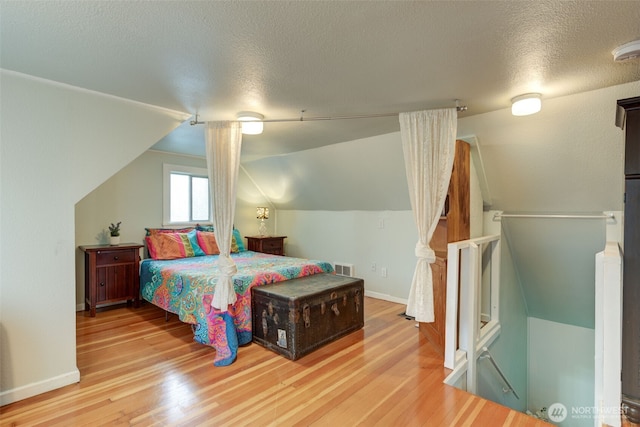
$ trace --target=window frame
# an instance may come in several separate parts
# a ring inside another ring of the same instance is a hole
[[[205,221],[200,220],[196,221],[189,221],[171,222],[171,174],[175,173],[187,175],[191,177],[197,177],[209,179],[208,172],[206,168],[191,166],[168,164],[163,164],[163,226],[194,226],[197,224],[201,224],[208,225],[212,224],[212,210],[210,205],[209,208],[209,218]],[[189,212],[189,216],[192,216],[191,207],[192,209],[191,196],[190,194]]]

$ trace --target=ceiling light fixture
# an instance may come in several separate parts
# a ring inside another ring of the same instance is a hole
[[[640,40],[636,40],[622,45],[613,50],[612,53],[614,57],[614,61],[621,62],[640,58]]]
[[[521,95],[512,99],[512,114],[515,116],[522,116],[534,114],[540,111],[541,107],[541,95],[537,93],[530,93],[528,94]]]
[[[257,135],[263,133],[263,122],[264,116],[258,113],[252,112],[239,112],[237,116],[238,121],[242,122],[242,133],[250,135]]]

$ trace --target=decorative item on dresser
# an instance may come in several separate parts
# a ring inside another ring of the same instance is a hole
[[[269,208],[267,207],[257,207],[257,217],[260,221],[259,229],[258,232],[260,236],[266,236],[267,234],[267,228],[265,222],[265,220],[269,218]]]
[[[625,158],[624,171],[625,175],[624,234],[622,327],[622,407],[629,421],[640,424],[640,243],[640,223],[638,219],[640,215],[640,97],[618,100],[618,107],[624,109],[622,125],[625,130]]]
[[[139,250],[143,245],[131,243],[127,243],[116,246],[108,245],[97,245],[79,246],[85,254],[85,308],[90,311],[90,317],[96,317],[96,307],[103,304],[127,301],[133,301],[135,308],[139,307],[140,284],[139,275],[139,267],[140,259]]]
[[[120,242],[120,228],[121,222],[117,222],[117,224],[111,223],[109,227],[110,239],[110,244],[113,245],[118,245]]]
[[[284,255],[284,239],[288,236],[246,236],[248,243],[247,249],[251,251],[266,253],[276,255]]]

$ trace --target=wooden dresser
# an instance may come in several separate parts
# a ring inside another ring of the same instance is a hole
[[[618,100],[618,106],[623,107],[626,113],[625,136],[625,162],[624,166],[625,180],[624,232],[622,333],[622,405],[626,410],[626,416],[632,423],[640,423],[640,97]]]
[[[456,150],[451,178],[448,193],[446,207],[446,216],[441,217],[430,244],[432,248],[436,253],[436,262],[432,264],[434,308],[434,323],[419,323],[419,329],[436,348],[444,355],[446,319],[447,254],[447,243],[470,239],[470,147],[468,143],[458,140],[456,144]]]
[[[128,243],[117,245],[101,245],[79,246],[85,254],[85,309],[90,311],[90,316],[95,318],[97,306],[115,302],[133,301],[135,307],[139,306],[140,285],[139,280],[139,263],[140,259],[139,250],[143,246],[139,244]]]
[[[248,244],[247,249],[252,251],[284,256],[284,239],[288,236],[246,236]]]

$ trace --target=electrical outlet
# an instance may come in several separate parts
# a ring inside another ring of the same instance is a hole
[[[380,272],[382,277],[385,278],[387,277],[387,269],[386,267],[382,267]]]
[[[371,265],[371,271],[374,272],[375,272],[377,267],[375,262],[374,261]]]

